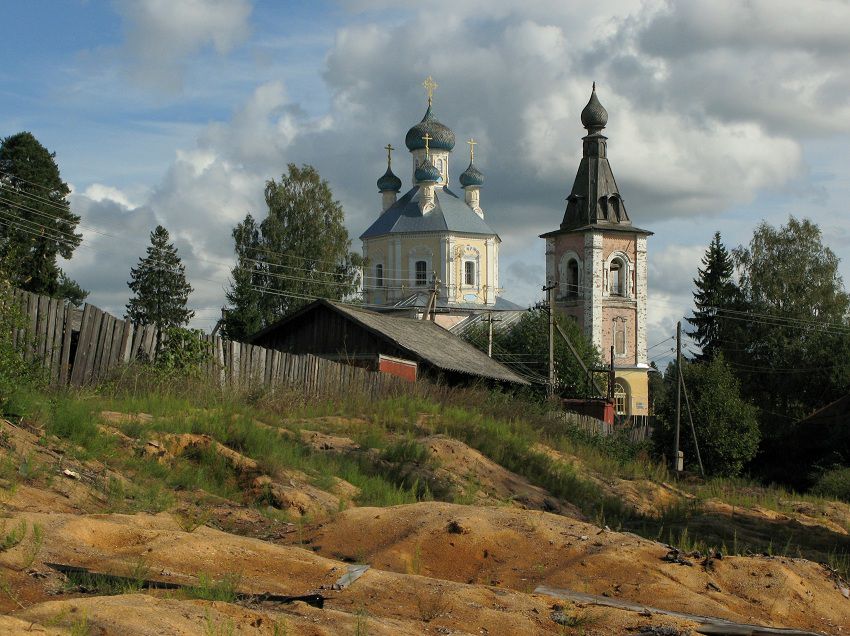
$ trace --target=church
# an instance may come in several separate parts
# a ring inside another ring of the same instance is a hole
[[[424,81],[427,97],[427,109],[422,119],[407,131],[404,142],[411,156],[410,173],[412,187],[399,197],[404,182],[393,172],[391,143],[387,145],[387,170],[376,182],[381,198],[381,209],[376,219],[362,234],[363,254],[368,263],[363,279],[365,302],[380,311],[420,317],[433,302],[435,321],[448,329],[474,314],[493,309],[521,309],[500,296],[499,275],[499,236],[487,223],[480,199],[484,176],[475,163],[475,140],[469,139],[469,163],[457,179],[461,193],[455,192],[452,180],[452,153],[455,147],[455,133],[439,121],[433,109],[433,94],[436,84],[430,76]]]
[[[577,321],[607,364],[613,363],[615,370],[614,409],[620,419],[635,419],[649,414],[647,340],[647,238],[653,233],[633,225],[613,175],[607,156],[607,137],[601,134],[608,122],[608,113],[599,101],[594,84],[590,99],[581,114],[581,122],[587,133],[583,138],[583,153],[560,227],[541,236],[546,242],[545,254],[548,285],[555,285],[556,309]]]

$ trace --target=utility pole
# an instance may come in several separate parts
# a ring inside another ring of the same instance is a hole
[[[492,313],[493,312],[488,312],[487,320],[488,326],[488,357],[492,358],[493,338],[493,323],[502,321],[499,319],[494,319]]]
[[[680,428],[681,406],[681,390],[682,386],[681,377],[681,321],[677,322],[676,345],[677,386],[674,447],[674,470],[676,474],[680,473],[683,469],[683,458],[680,454]]]
[[[426,309],[422,319],[427,320],[436,321],[436,312],[437,298],[440,281],[434,274],[433,279],[433,284]]]
[[[555,298],[555,284],[544,286],[543,290],[547,293],[548,317],[548,333],[549,355],[548,378],[548,398],[553,398],[555,394],[555,378],[554,355]]]

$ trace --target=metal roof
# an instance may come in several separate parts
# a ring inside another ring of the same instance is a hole
[[[280,328],[293,319],[306,314],[320,306],[326,307],[345,316],[374,334],[408,353],[413,357],[439,369],[490,379],[527,385],[528,382],[506,367],[443,328],[431,321],[389,316],[361,308],[320,299],[266,329],[252,337],[250,342],[269,332]]]
[[[486,312],[490,310],[504,311],[505,310],[514,310],[525,311],[525,308],[497,295],[494,305],[486,305],[478,303],[468,302],[454,302],[449,304],[445,298],[438,298],[436,307],[440,309],[459,310],[468,310],[478,312]],[[431,296],[430,292],[417,292],[384,307],[379,308],[377,311],[382,311],[385,309],[408,308],[424,308],[428,305]]]
[[[462,337],[465,332],[474,326],[485,324],[490,316],[489,312],[483,311],[479,313],[471,315],[450,328],[451,333]],[[503,310],[498,313],[498,321],[494,325],[494,330],[502,330],[514,325],[530,310],[527,309],[520,309],[516,310]]]
[[[363,239],[395,233],[440,232],[451,232],[492,236],[498,236],[464,201],[445,186],[435,187],[434,208],[423,214],[419,205],[420,190],[419,186],[414,186],[380,216],[359,238]]]

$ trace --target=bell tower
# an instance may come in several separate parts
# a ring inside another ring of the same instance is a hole
[[[608,365],[612,355],[615,369],[615,410],[621,419],[649,415],[646,320],[647,316],[647,239],[652,233],[633,225],[617,186],[607,156],[607,137],[602,134],[608,120],[608,114],[597,98],[594,84],[590,99],[581,114],[581,123],[588,132],[583,138],[583,155],[567,203],[566,210],[559,228],[540,236],[546,240],[547,285],[556,285],[556,308],[578,322]]]

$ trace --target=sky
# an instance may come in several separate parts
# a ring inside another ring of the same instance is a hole
[[[759,222],[782,225],[791,214],[818,222],[826,244],[842,258],[841,275],[850,276],[850,234],[847,203],[850,189],[850,2],[842,0],[541,0],[319,1],[221,0],[0,0],[5,26],[0,51],[0,137],[30,130],[56,157],[63,178],[73,188],[72,208],[80,217],[84,243],[62,267],[90,293],[89,302],[123,316],[130,267],[144,254],[150,232],[159,222],[169,230],[187,268],[197,326],[209,330],[219,316],[233,260],[232,227],[248,213],[264,217],[263,184],[286,173],[288,163],[315,165],[343,205],[354,251],[360,251],[359,235],[381,211],[375,180],[385,171],[385,144],[403,149],[405,131],[422,117],[427,103],[422,82],[430,74],[437,82],[434,111],[458,136],[452,167],[458,174],[467,164],[466,138],[476,138],[476,163],[486,177],[480,200],[488,222],[502,238],[500,270],[505,297],[522,305],[538,301],[545,276],[544,243],[539,234],[559,227],[581,154],[580,114],[596,81],[598,97],[608,111],[609,159],[632,222],[655,233],[649,240],[649,355],[662,366],[672,354],[667,338],[692,307],[693,277],[715,230],[730,249],[748,242]],[[396,170],[409,188],[409,158],[401,150],[395,157]]]

